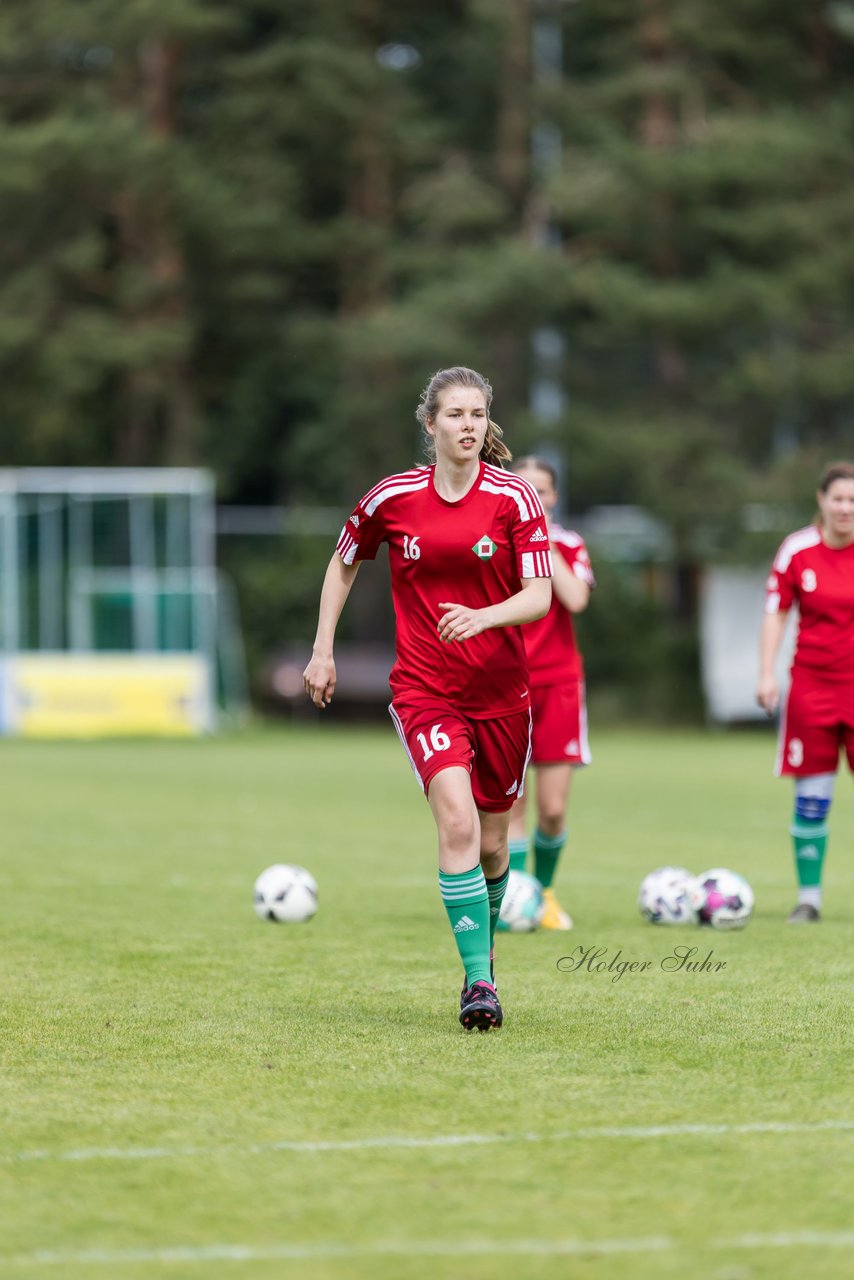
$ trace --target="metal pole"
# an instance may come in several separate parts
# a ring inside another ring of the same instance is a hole
[[[61,526],[63,503],[60,495],[43,495],[38,500],[39,608],[39,646],[40,650],[57,651],[62,649],[62,594],[61,590],[62,534]]]
[[[153,506],[151,496],[138,494],[128,497],[131,564],[132,611],[134,650],[145,652],[157,651],[157,587],[154,566]]]
[[[544,439],[538,450],[555,469],[563,506],[566,499],[563,455],[556,438],[557,425],[566,418],[567,398],[563,380],[563,363],[567,344],[563,332],[554,325],[543,325],[531,333],[532,374],[529,395],[531,414],[540,425]],[[540,0],[540,12],[535,15],[532,27],[532,61],[535,84],[543,84],[562,76],[563,69],[563,33],[559,17],[562,0]],[[533,123],[531,133],[532,168],[539,181],[545,183],[550,175],[560,170],[563,156],[563,138],[560,128],[554,122],[540,120]],[[545,216],[536,233],[541,247],[547,251],[560,244],[559,229]]]
[[[4,652],[15,653],[19,646],[19,626],[17,520],[17,494],[13,484],[3,496],[0,512],[0,542],[2,546],[2,641]]]
[[[92,502],[90,496],[81,494],[72,496],[69,519],[69,561],[68,592],[69,648],[76,652],[88,652],[92,650],[93,637],[91,580],[92,558]]]

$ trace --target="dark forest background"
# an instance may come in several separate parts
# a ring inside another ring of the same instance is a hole
[[[370,483],[420,457],[414,405],[430,372],[452,362],[479,367],[496,385],[495,414],[515,452],[546,448],[560,462],[573,515],[620,503],[643,508],[666,533],[665,569],[635,571],[646,554],[630,546],[603,561],[586,639],[594,673],[637,687],[653,669],[670,673],[670,706],[688,705],[696,663],[691,629],[696,571],[711,560],[762,561],[793,522],[809,517],[816,478],[825,461],[854,452],[854,3],[788,0],[128,0],[4,0],[0,20],[0,466],[202,465],[215,472],[220,504],[346,511]],[[335,537],[300,532],[298,518],[279,539],[222,539],[222,559],[238,582],[253,670],[275,645],[311,637],[320,574]],[[638,627],[649,639],[648,668],[637,669]],[[366,606],[347,625],[372,629]]]

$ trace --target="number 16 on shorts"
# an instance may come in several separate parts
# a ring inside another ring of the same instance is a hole
[[[421,731],[415,735],[423,753],[423,760],[426,764],[437,751],[447,751],[451,745],[451,740],[449,736],[441,731],[441,724],[437,723],[430,727],[428,740],[428,735]]]
[[[474,745],[465,720],[447,706],[436,705],[434,699],[426,700],[420,705],[420,698],[413,706],[408,699],[397,699],[390,705],[389,711],[416,778],[425,792],[435,772],[452,765],[458,765],[470,771],[474,754]]]

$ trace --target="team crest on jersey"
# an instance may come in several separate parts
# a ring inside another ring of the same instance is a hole
[[[483,560],[492,558],[497,549],[496,545],[487,535],[483,535],[479,540],[471,549],[477,557]]]

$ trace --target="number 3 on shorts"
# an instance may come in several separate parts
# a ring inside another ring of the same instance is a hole
[[[802,740],[798,738],[791,738],[788,744],[787,758],[789,766],[793,768],[799,768],[803,763],[804,753]]]
[[[417,733],[416,738],[422,748],[424,762],[428,761],[436,751],[447,750],[451,744],[449,736],[441,731],[441,723],[437,723],[430,728],[429,735],[430,746],[424,733]]]

